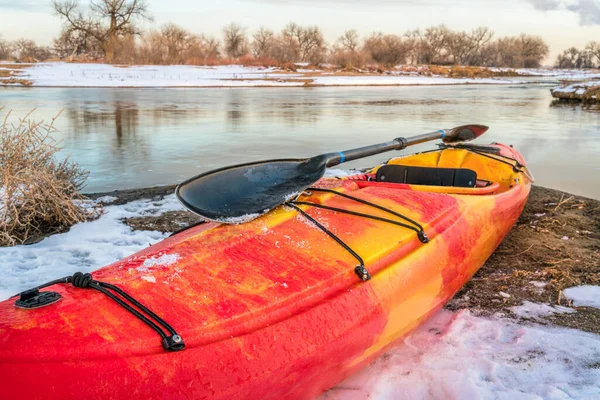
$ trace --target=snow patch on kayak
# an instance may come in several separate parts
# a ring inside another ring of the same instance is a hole
[[[0,300],[3,300],[22,291],[77,272],[90,272],[124,258],[149,246],[165,238],[167,234],[155,231],[135,231],[122,222],[122,219],[136,217],[162,214],[168,211],[184,210],[174,195],[170,195],[159,201],[151,200],[140,200],[117,206],[105,206],[103,215],[97,220],[76,224],[66,233],[53,235],[36,244],[26,246],[22,245],[12,247],[0,248]]]
[[[539,303],[535,303],[527,301],[524,301],[521,305],[508,308],[513,314],[521,318],[537,320],[541,319],[541,317],[546,317],[550,315],[555,314],[575,313],[577,311],[571,308],[557,305],[556,306],[552,306],[548,304]]]
[[[263,214],[254,213],[253,214],[249,214],[237,217],[234,217],[224,218],[216,220],[216,222],[228,224],[232,224],[236,225],[246,223],[251,221],[257,218]]]
[[[177,254],[165,254],[158,257],[147,258],[140,267],[135,268],[141,272],[146,272],[150,270],[150,268],[157,267],[161,267],[170,266],[177,262],[181,257]]]
[[[600,336],[576,330],[535,325],[525,326],[502,319],[489,319],[474,316],[467,311],[455,313],[444,310],[436,315],[373,363],[320,397],[319,400],[354,400],[369,398],[381,400],[416,399],[538,399],[600,398]]]
[[[342,177],[355,175],[360,174],[364,173],[358,170],[348,169],[349,170],[341,169],[326,169],[324,176],[327,177]]]
[[[584,306],[596,308],[600,309],[600,286],[585,285],[568,288],[563,290],[563,294],[569,299],[573,301],[573,306]]]
[[[156,278],[154,276],[150,275],[146,276],[142,276],[141,279],[152,283],[156,283]]]

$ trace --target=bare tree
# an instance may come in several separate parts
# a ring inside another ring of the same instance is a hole
[[[145,0],[90,0],[87,13],[82,10],[78,0],[53,0],[53,7],[55,12],[64,22],[67,29],[84,32],[93,37],[101,44],[107,62],[112,63],[115,57],[115,50],[121,37],[140,33],[134,26],[135,19],[152,20]]]
[[[261,26],[253,35],[252,48],[252,52],[255,57],[273,57],[273,49],[276,43],[275,33],[271,30]]]
[[[353,53],[357,53],[359,49],[359,37],[358,32],[354,29],[345,31],[343,35],[338,38],[337,43],[342,48]]]
[[[161,28],[162,40],[164,46],[167,63],[172,64],[179,64],[183,63],[184,55],[192,42],[192,35],[184,29],[173,23],[168,23]]]
[[[75,30],[64,27],[59,36],[53,40],[53,49],[60,58],[69,58],[72,60],[75,55],[87,55],[93,58],[101,57],[103,50],[98,41],[91,35],[84,31]]]
[[[469,35],[465,31],[461,32],[450,32],[447,37],[447,52],[452,58],[452,63],[456,65],[463,65],[464,62],[471,49],[471,44]]]
[[[472,66],[480,66],[484,64],[484,49],[491,41],[495,33],[487,27],[478,27],[470,32],[469,37],[469,43],[465,58],[462,62]]]
[[[574,47],[570,47],[569,49],[563,51],[557,58],[555,65],[556,68],[594,68],[594,57],[593,53],[586,49],[580,50]]]
[[[12,58],[13,48],[13,44],[9,41],[4,39],[0,36],[0,60],[6,60]]]
[[[240,25],[236,23],[231,23],[223,29],[225,50],[228,56],[236,58],[246,54],[248,50],[246,32],[245,28]]]
[[[316,26],[308,27],[303,27],[292,22],[287,25],[282,33],[284,43],[285,41],[290,42],[294,46],[296,53],[295,61],[318,63],[322,60],[326,51],[326,46],[324,38],[320,28]]]
[[[355,29],[345,31],[343,35],[339,37],[330,50],[330,57],[332,62],[345,68],[350,67],[360,67],[363,63],[363,55],[360,48],[359,35]]]
[[[432,64],[436,63],[441,64],[446,63],[447,51],[447,47],[451,31],[444,25],[435,26],[427,28],[423,36],[423,63]]]
[[[410,64],[419,64],[423,63],[423,50],[424,40],[421,31],[418,29],[416,29],[411,31],[407,31],[404,35],[405,39],[405,43],[409,52],[407,56]]]
[[[525,68],[536,68],[540,66],[543,61],[547,56],[549,52],[549,47],[540,36],[522,34],[518,37],[518,41],[520,48],[521,66]]]
[[[199,65],[200,64],[205,64],[214,62],[221,54],[221,49],[220,51],[221,44],[218,39],[211,37],[207,37],[201,34],[202,35],[192,35],[190,38],[190,42],[189,46],[185,52],[186,63]]]
[[[592,41],[587,44],[586,49],[597,62],[597,64],[600,68],[600,42],[594,41]]]
[[[38,61],[43,61],[51,57],[52,53],[51,49],[44,47],[40,47],[32,40],[22,38],[15,41],[13,45],[17,58],[21,61],[31,62]]]

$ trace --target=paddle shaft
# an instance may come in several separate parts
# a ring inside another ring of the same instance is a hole
[[[445,130],[440,130],[407,138],[402,137],[386,142],[334,153],[328,153],[323,156],[327,159],[326,166],[331,167],[338,165],[342,163],[382,153],[394,150],[401,150],[406,148],[406,147],[438,139],[443,138],[445,134]]]

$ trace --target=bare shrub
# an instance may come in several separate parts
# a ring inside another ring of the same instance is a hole
[[[246,29],[240,25],[236,23],[232,23],[223,28],[224,41],[224,45],[227,55],[234,58],[243,56],[248,53],[248,40],[246,34]]]
[[[410,44],[403,40],[400,36],[394,35],[385,35],[382,33],[374,33],[365,39],[363,47],[365,52],[371,60],[376,63],[391,67],[396,65],[405,63],[406,60],[410,51]]]
[[[82,198],[78,193],[87,179],[88,173],[67,159],[57,161],[55,157],[60,148],[52,136],[55,131],[52,124],[48,125],[25,118],[17,124],[10,124],[7,117],[0,127],[0,246],[9,246],[21,244],[36,236],[59,230],[85,220],[96,214],[96,210],[84,209],[76,202]]]
[[[343,35],[338,38],[331,50],[331,60],[334,64],[342,66],[344,68],[357,68],[362,66],[364,62],[364,55],[360,48],[360,44],[358,32],[354,29],[345,31]]]

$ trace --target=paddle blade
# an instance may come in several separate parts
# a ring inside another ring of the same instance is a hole
[[[237,224],[249,221],[265,213],[288,200],[314,183],[322,177],[325,171],[325,160],[320,157],[306,160],[291,159],[264,161],[228,167],[205,173],[184,182],[177,187],[176,194],[180,201],[190,210],[208,220],[224,223]]]
[[[489,127],[482,125],[464,125],[446,131],[443,140],[446,143],[453,143],[473,140],[480,136],[487,131]]]

